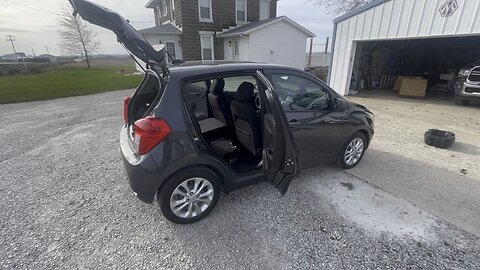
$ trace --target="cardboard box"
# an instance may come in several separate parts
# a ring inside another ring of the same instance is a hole
[[[401,76],[403,77],[399,77],[394,87],[394,92],[396,89],[399,93],[399,96],[408,97],[425,97],[426,93],[428,80],[423,79],[419,77],[407,77]]]

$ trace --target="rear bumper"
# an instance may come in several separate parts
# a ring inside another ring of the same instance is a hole
[[[120,144],[122,160],[128,177],[130,186],[132,190],[141,201],[148,203],[152,203],[156,194],[161,177],[159,174],[159,168],[149,153],[140,157],[132,151],[129,143],[127,130],[124,126],[120,133]]]

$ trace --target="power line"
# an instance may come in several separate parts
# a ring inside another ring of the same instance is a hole
[[[34,7],[24,5],[9,1],[10,0],[3,0],[6,2],[12,5],[13,5],[24,8],[34,10],[41,12],[42,12],[53,15],[61,15],[61,14],[45,10]]]

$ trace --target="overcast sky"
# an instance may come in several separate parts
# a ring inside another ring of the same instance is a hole
[[[0,50],[0,55],[13,52],[11,44],[5,40],[5,35],[13,35],[17,38],[15,43],[17,51],[31,55],[34,48],[36,55],[46,53],[47,45],[51,54],[59,55],[64,53],[59,47],[57,19],[63,5],[68,4],[68,0],[0,0]],[[322,7],[314,6],[303,0],[280,0],[278,4],[278,16],[286,15],[318,35],[314,43],[324,43],[326,37],[332,35],[334,14],[330,14]],[[147,9],[143,6],[149,1],[145,0],[92,0],[118,12],[131,21],[133,26],[138,29],[146,28],[154,25],[153,9]],[[117,54],[124,53],[123,48],[117,43],[114,34],[98,27],[93,27],[96,32],[101,43],[99,53]],[[318,45],[317,50],[323,50]]]

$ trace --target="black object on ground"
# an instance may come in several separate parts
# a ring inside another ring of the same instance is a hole
[[[436,129],[430,129],[424,133],[424,140],[427,145],[434,146],[436,147],[445,149],[451,147],[455,140],[455,135],[453,132],[440,130]]]

